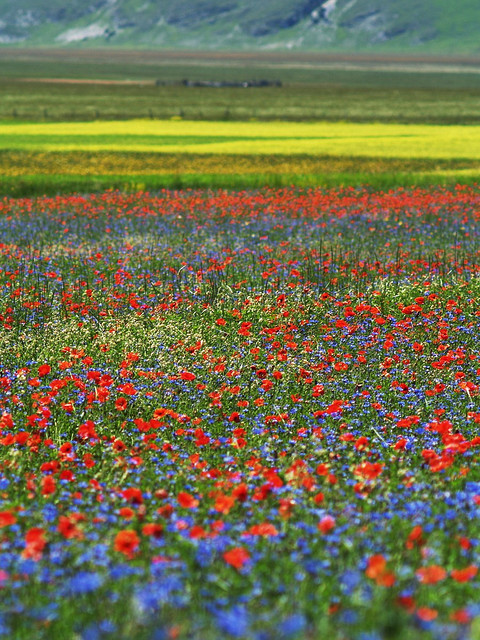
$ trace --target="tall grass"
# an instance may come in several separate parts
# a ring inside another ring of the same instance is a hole
[[[92,176],[58,175],[29,175],[17,177],[3,177],[0,183],[0,196],[17,197],[82,192],[97,192],[107,189],[114,190],[133,191],[144,190],[205,188],[242,189],[268,187],[323,187],[327,188],[340,187],[357,187],[362,186],[379,189],[403,187],[444,185],[451,186],[458,184],[472,185],[478,183],[479,176],[477,172],[470,174],[453,172],[446,173],[382,173],[378,174],[364,173],[308,174],[199,174],[105,175]]]

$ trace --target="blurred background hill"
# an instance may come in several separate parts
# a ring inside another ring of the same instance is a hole
[[[33,46],[191,49],[214,50],[280,50],[382,53],[419,53],[441,55],[474,55],[480,53],[480,0],[337,0],[227,0],[95,0],[80,3],[75,0],[0,0],[0,45],[27,47]]]

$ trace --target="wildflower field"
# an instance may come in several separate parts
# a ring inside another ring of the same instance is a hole
[[[0,195],[26,196],[75,192],[97,192],[109,188],[129,191],[192,188],[218,188],[241,189],[269,187],[329,187],[367,185],[382,189],[400,186],[454,185],[458,182],[475,184],[480,173],[480,139],[478,125],[412,124],[391,123],[251,121],[236,122],[220,121],[189,121],[176,118],[169,120],[148,119],[81,122],[0,122]]]
[[[477,186],[377,191],[368,188],[136,192],[12,199],[0,200],[0,589],[0,634],[7,638],[86,639],[336,639],[381,640],[389,638],[479,639],[480,390],[480,192]]]

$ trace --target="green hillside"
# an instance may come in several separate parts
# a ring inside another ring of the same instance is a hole
[[[265,3],[254,0],[118,0],[95,0],[91,3],[79,3],[72,0],[0,0],[0,45],[14,46],[56,46],[209,49],[279,49],[369,52],[410,52],[444,54],[480,54],[480,5],[478,0],[404,0],[275,0]]]

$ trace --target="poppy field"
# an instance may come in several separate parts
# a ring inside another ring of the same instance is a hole
[[[294,639],[374,640],[420,638],[456,640],[480,639],[480,428],[480,191],[476,185],[377,191],[367,188],[318,189],[196,190],[2,198],[0,210],[0,637],[24,639]]]

